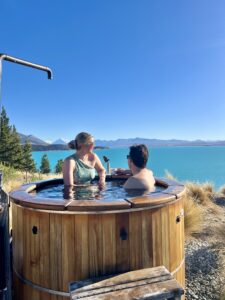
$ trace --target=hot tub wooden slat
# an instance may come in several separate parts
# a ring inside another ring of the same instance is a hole
[[[109,215],[102,215],[102,221],[104,225],[102,229],[103,239],[103,274],[112,274],[116,272],[116,241],[116,219],[115,215],[107,214]]]
[[[160,209],[161,211],[161,224],[162,230],[161,230],[162,248],[162,263],[168,270],[169,268],[169,263],[170,259],[169,250],[169,211],[168,207],[164,207]]]
[[[179,235],[180,243],[177,244],[179,244],[180,258],[181,260],[184,259],[185,256],[184,249],[184,216],[181,216],[179,228]],[[183,267],[183,268],[180,269],[180,281],[178,282],[181,282],[184,287],[185,284],[185,276],[184,272],[185,268],[185,263]],[[179,201],[180,208],[179,206],[180,213],[181,212],[183,212],[184,202],[184,198]]]
[[[162,191],[163,194],[168,194],[166,193],[176,195],[177,198],[179,198],[183,196],[184,196],[184,195],[186,191],[183,185],[179,185],[181,186],[170,186],[165,190]]]
[[[169,229],[169,233],[170,239],[169,237],[170,243],[170,266],[169,270],[175,270],[176,266],[177,268],[175,257],[176,259],[176,242],[175,244],[176,238],[175,225],[174,219],[175,221],[175,212],[176,202],[175,204],[170,206],[169,209],[169,217],[171,221],[170,224]],[[173,223],[172,221],[173,219]]]
[[[139,197],[127,198],[127,200],[132,204],[130,205],[134,208],[148,207],[158,205],[163,205],[176,199],[176,196],[172,194],[163,194],[159,192],[160,193],[156,193],[149,195]]]
[[[161,224],[161,213],[158,213],[157,209],[152,212],[152,229],[153,235],[152,239],[153,245],[153,266],[157,266],[162,265],[162,255],[161,251],[154,251],[157,249],[163,249],[160,247],[162,247]]]
[[[89,263],[88,242],[88,215],[76,215],[74,216],[75,220],[75,237],[74,242],[75,252],[74,252],[76,268],[75,269],[75,280],[81,280],[90,277],[89,272]]]
[[[38,209],[57,210],[65,210],[65,208],[68,203],[68,201],[63,199],[47,199],[35,197],[33,197],[25,191],[21,190],[17,190],[19,191],[15,191],[10,194],[11,200],[15,203],[16,203],[25,207],[29,207]],[[28,190],[30,189],[29,187]]]
[[[129,213],[124,213],[119,214],[116,214],[116,272],[124,272],[130,269],[130,260],[129,233]]]
[[[70,201],[66,206],[69,211],[97,211],[123,209],[129,209],[131,205],[127,201],[123,200],[108,201],[94,200],[72,200],[74,201]]]
[[[61,290],[61,292],[63,287],[62,284],[62,216],[57,214],[50,214],[50,288],[57,291]]]
[[[74,241],[75,235],[74,231],[75,229],[74,222],[75,224],[74,216],[72,215],[66,215],[62,220],[62,273],[63,291],[67,292],[68,290],[68,282],[70,282],[74,280],[75,267],[75,259],[76,259],[74,255]]]
[[[143,211],[141,212],[142,224],[142,268],[152,267],[153,265],[153,252],[152,233],[152,213],[148,211]]]
[[[39,220],[40,226],[39,224],[40,246],[41,251],[40,260],[40,286],[48,288],[50,285],[50,238],[49,234],[50,222],[50,216],[49,214],[43,215],[44,214],[39,214]],[[44,299],[49,300],[52,298],[49,294],[45,293],[44,295]]]
[[[130,249],[130,253],[133,253],[130,257],[130,270],[140,269],[142,266],[142,221],[138,212],[135,212],[129,215],[129,233]]]
[[[102,258],[103,254],[102,243],[102,219],[101,221],[102,216],[100,215],[89,215],[88,225],[89,243],[88,247],[89,251],[89,261],[90,277],[94,277],[101,276],[103,273],[103,265]]]
[[[30,278],[32,282],[37,282],[35,283],[40,284],[39,267],[40,251],[39,238],[40,234],[33,234],[32,230],[34,226],[39,230],[39,221],[38,212],[32,211],[29,216],[30,220],[29,219],[30,224],[29,233],[28,231],[30,242]],[[34,300],[40,300],[40,296],[39,291],[35,290],[37,289],[32,289],[31,299]]]

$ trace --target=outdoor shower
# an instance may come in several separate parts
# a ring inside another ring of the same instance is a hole
[[[0,169],[0,246],[1,244],[0,253],[0,300],[11,300],[11,279],[10,268],[11,264],[10,264],[9,229],[9,203],[8,194],[3,191],[2,186],[2,173]],[[3,60],[33,68],[43,71],[47,72],[48,79],[52,79],[52,73],[51,69],[45,66],[40,65],[4,54],[0,54],[0,116],[1,116],[2,110],[1,91],[2,93],[2,66]],[[1,135],[1,117],[0,118],[0,137]]]

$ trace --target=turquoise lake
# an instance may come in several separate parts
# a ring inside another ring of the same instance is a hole
[[[150,148],[150,157],[148,167],[153,170],[155,176],[161,177],[165,176],[165,171],[167,170],[175,176],[178,180],[183,182],[188,180],[192,181],[203,182],[208,181],[213,183],[217,189],[225,184],[225,147],[222,146],[218,147],[209,146],[211,147],[168,147]],[[110,164],[112,168],[127,168],[127,161],[126,156],[129,152],[129,148],[96,150],[95,152],[103,162],[103,155],[107,156],[110,160]],[[36,163],[37,169],[40,166],[41,158],[44,154],[47,154],[50,164],[51,170],[54,171],[57,161],[66,157],[74,153],[74,151],[51,151],[43,152],[41,151],[32,153],[34,159]]]

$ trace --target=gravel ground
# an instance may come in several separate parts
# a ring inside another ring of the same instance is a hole
[[[225,224],[225,199],[218,198],[214,201],[219,207],[219,213],[217,213],[207,210],[205,214],[204,223],[202,232],[198,233],[193,237],[186,241],[185,245],[186,269],[186,300],[198,299],[201,300],[210,300],[225,299],[221,297],[225,284],[225,234],[218,234],[218,226]]]

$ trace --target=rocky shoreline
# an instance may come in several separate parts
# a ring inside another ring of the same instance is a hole
[[[191,300],[195,299],[204,300],[224,300],[225,272],[225,198],[216,196],[214,199],[214,208],[205,208],[203,226],[201,232],[195,234],[190,238],[186,240],[185,247],[186,269],[186,300]]]

